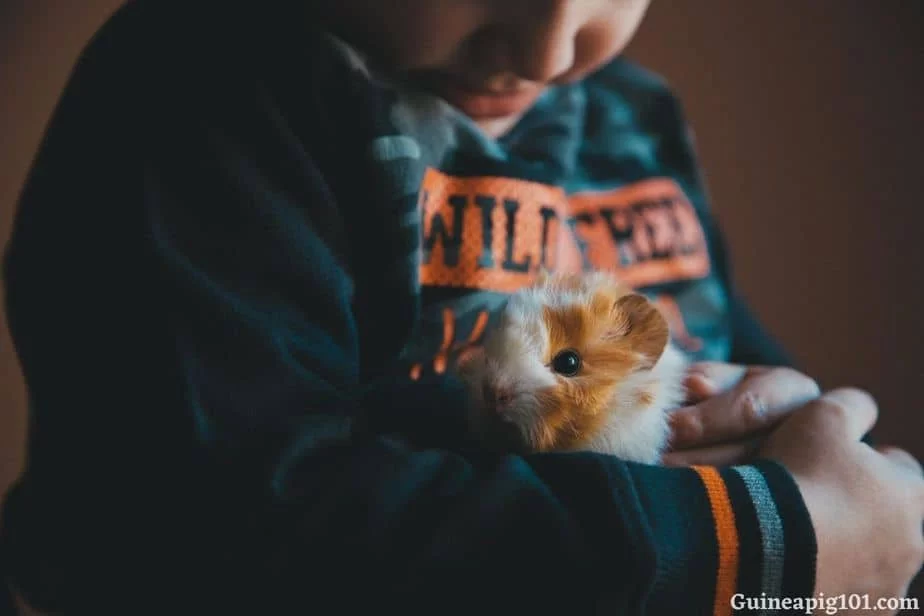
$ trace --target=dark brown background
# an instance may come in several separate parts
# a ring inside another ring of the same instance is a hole
[[[905,446],[924,459],[924,412],[919,388],[924,384],[922,267],[924,263],[924,204],[921,200],[924,126],[924,44],[924,3],[916,1],[822,0],[779,1],[707,0],[656,0],[628,54],[667,76],[684,99],[707,172],[715,210],[729,236],[737,277],[758,314],[782,340],[806,370],[827,388],[847,384],[869,388],[882,407],[878,439]],[[0,242],[5,243],[17,194],[55,100],[82,45],[120,0],[0,0]],[[0,491],[5,488],[21,467],[25,396],[3,317],[0,313]]]

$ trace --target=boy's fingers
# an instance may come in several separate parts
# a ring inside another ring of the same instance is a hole
[[[762,441],[756,438],[746,441],[701,448],[667,452],[662,457],[662,464],[669,466],[685,466],[694,465],[717,466],[727,466],[741,463],[754,457]]]
[[[823,430],[844,436],[850,440],[860,441],[864,435],[872,429],[878,418],[878,407],[872,396],[864,391],[852,388],[843,388],[828,392],[821,396],[809,407],[812,413],[811,420]]]
[[[744,377],[730,390],[693,406],[682,408],[672,413],[670,419],[673,446],[679,449],[704,446],[739,440],[770,428],[791,411],[818,397],[820,390],[813,380],[798,372],[787,368],[762,369],[758,368],[747,368],[744,373]]]
[[[721,362],[700,362],[692,365],[688,370],[685,385],[687,393],[687,404],[694,404],[715,396],[736,386],[748,373],[748,368],[740,365]]]

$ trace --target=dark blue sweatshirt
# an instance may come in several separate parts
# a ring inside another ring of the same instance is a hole
[[[5,498],[0,549],[10,582],[35,608],[66,613],[353,613],[366,606],[426,613],[730,614],[732,594],[808,597],[814,585],[815,537],[801,498],[788,472],[770,460],[734,468],[660,468],[589,453],[495,456],[465,441],[459,425],[465,395],[450,370],[457,355],[479,342],[507,293],[530,281],[538,270],[612,269],[666,308],[676,341],[693,357],[767,364],[787,361],[737,298],[679,104],[661,80],[620,58],[576,85],[551,89],[508,136],[493,142],[446,104],[386,79],[350,47],[325,33],[292,3],[243,4],[137,0],[121,10],[86,47],[53,116],[22,194],[4,269],[8,319],[31,399],[26,471]]]

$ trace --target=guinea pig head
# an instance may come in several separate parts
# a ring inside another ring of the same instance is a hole
[[[541,451],[578,449],[592,440],[603,428],[611,414],[626,406],[626,399],[643,407],[649,394],[645,388],[633,386],[635,374],[651,371],[670,342],[668,323],[654,305],[644,296],[613,286],[603,286],[586,293],[556,293],[551,297],[540,288],[511,297],[496,329],[487,337],[479,366],[474,393],[479,403],[478,427],[488,440],[510,450]]]

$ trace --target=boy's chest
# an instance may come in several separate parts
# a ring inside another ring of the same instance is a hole
[[[469,121],[437,101],[399,94],[386,98],[388,134],[364,149],[374,153],[375,182],[362,202],[381,214],[371,222],[361,209],[347,214],[348,224],[362,228],[363,281],[376,289],[365,294],[368,339],[388,338],[381,328],[397,331],[387,348],[403,348],[404,369],[413,375],[448,371],[460,354],[481,343],[508,295],[532,283],[542,269],[554,272],[609,271],[656,302],[669,321],[676,344],[697,359],[727,360],[730,348],[725,290],[711,257],[696,169],[674,118],[659,119],[656,103],[618,94],[634,88],[631,77],[617,80],[618,74],[607,78],[624,84],[619,88],[589,83],[551,90],[503,141],[489,139]],[[390,254],[390,245],[413,246],[414,264],[404,258],[398,270],[378,256]],[[401,289],[420,290],[412,326],[399,315],[405,305]],[[392,351],[376,355],[369,363],[390,362]],[[400,271],[406,280],[389,279],[389,271]],[[394,214],[391,203],[402,203],[400,214]]]

